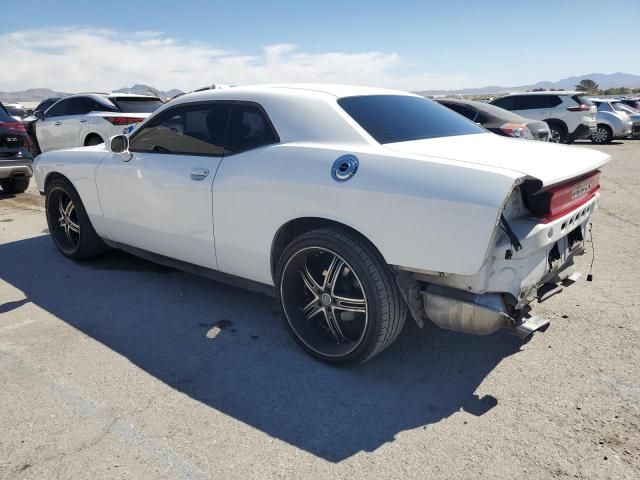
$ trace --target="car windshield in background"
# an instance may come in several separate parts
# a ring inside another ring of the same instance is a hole
[[[11,116],[24,117],[26,114],[25,110],[21,108],[12,106],[5,106],[6,109]]]
[[[115,104],[122,112],[129,113],[151,113],[163,105],[163,103],[160,99],[154,98],[144,99],[146,98],[139,98],[122,97],[118,98],[110,98],[109,100]]]
[[[379,143],[384,144],[441,137],[483,133],[487,131],[449,109],[425,98],[399,95],[373,95],[365,96],[346,97],[338,100],[338,104],[363,128]]]

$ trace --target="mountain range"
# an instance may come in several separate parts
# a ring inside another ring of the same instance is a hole
[[[495,94],[525,91],[541,88],[548,90],[553,88],[554,89],[574,90],[576,85],[583,79],[590,79],[599,85],[599,89],[605,89],[619,87],[636,88],[640,87],[640,75],[617,72],[612,74],[592,73],[569,77],[556,81],[541,81],[533,84],[514,86],[489,86],[477,88],[469,88],[454,90],[429,90],[414,92],[425,96],[442,95],[472,95]]]
[[[569,77],[556,81],[541,81],[533,84],[514,86],[488,86],[477,88],[469,88],[454,90],[427,90],[414,92],[425,96],[444,95],[474,95],[497,94],[509,92],[525,91],[537,88],[552,89],[564,89],[568,90],[575,89],[575,85],[584,79],[590,79],[597,83],[602,90],[617,87],[640,88],[640,75],[618,72],[610,74],[594,73]],[[68,95],[69,93],[55,91],[47,88],[36,88],[21,91],[9,92],[0,92],[0,101],[5,103],[14,102],[38,102],[49,97],[58,97]],[[172,89],[165,91],[158,90],[148,85],[136,84],[130,87],[120,88],[113,92],[120,93],[150,94],[154,91],[160,98],[171,98],[178,94],[183,92],[178,89]]]

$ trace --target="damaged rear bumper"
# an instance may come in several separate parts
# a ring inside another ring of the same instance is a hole
[[[490,334],[502,328],[512,328],[517,335],[522,337],[547,326],[549,321],[530,315],[530,304],[535,300],[542,302],[576,280],[574,257],[584,253],[584,242],[587,237],[590,216],[597,206],[600,195],[596,195],[592,200],[563,217],[548,223],[542,223],[534,218],[511,221],[511,227],[522,245],[520,250],[514,251],[509,236],[499,233],[493,249],[479,272],[470,276],[432,272],[401,272],[398,276],[398,283],[414,319],[421,325],[427,318],[439,327],[460,332],[484,335]]]

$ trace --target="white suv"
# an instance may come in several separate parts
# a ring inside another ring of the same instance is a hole
[[[492,104],[528,118],[545,121],[549,125],[551,132],[551,141],[558,143],[571,143],[575,140],[591,137],[596,129],[596,113],[597,109],[588,98],[584,96],[584,92],[570,91],[546,91],[542,92],[515,93],[497,99],[491,102]]]
[[[67,148],[101,144],[113,135],[121,134],[129,130],[138,123],[147,118],[151,112],[163,105],[162,101],[156,97],[151,96],[116,93],[112,94],[98,94],[93,93],[66,96],[55,103],[43,113],[37,114],[38,119],[35,124],[36,153]]]

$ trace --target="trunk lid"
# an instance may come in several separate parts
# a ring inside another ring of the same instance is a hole
[[[545,142],[507,138],[490,133],[445,137],[388,144],[383,146],[397,152],[427,157],[435,157],[464,162],[480,166],[495,167],[514,171],[541,181],[544,186],[553,185],[592,172],[609,162],[611,156],[596,150],[574,146],[561,145]]]

